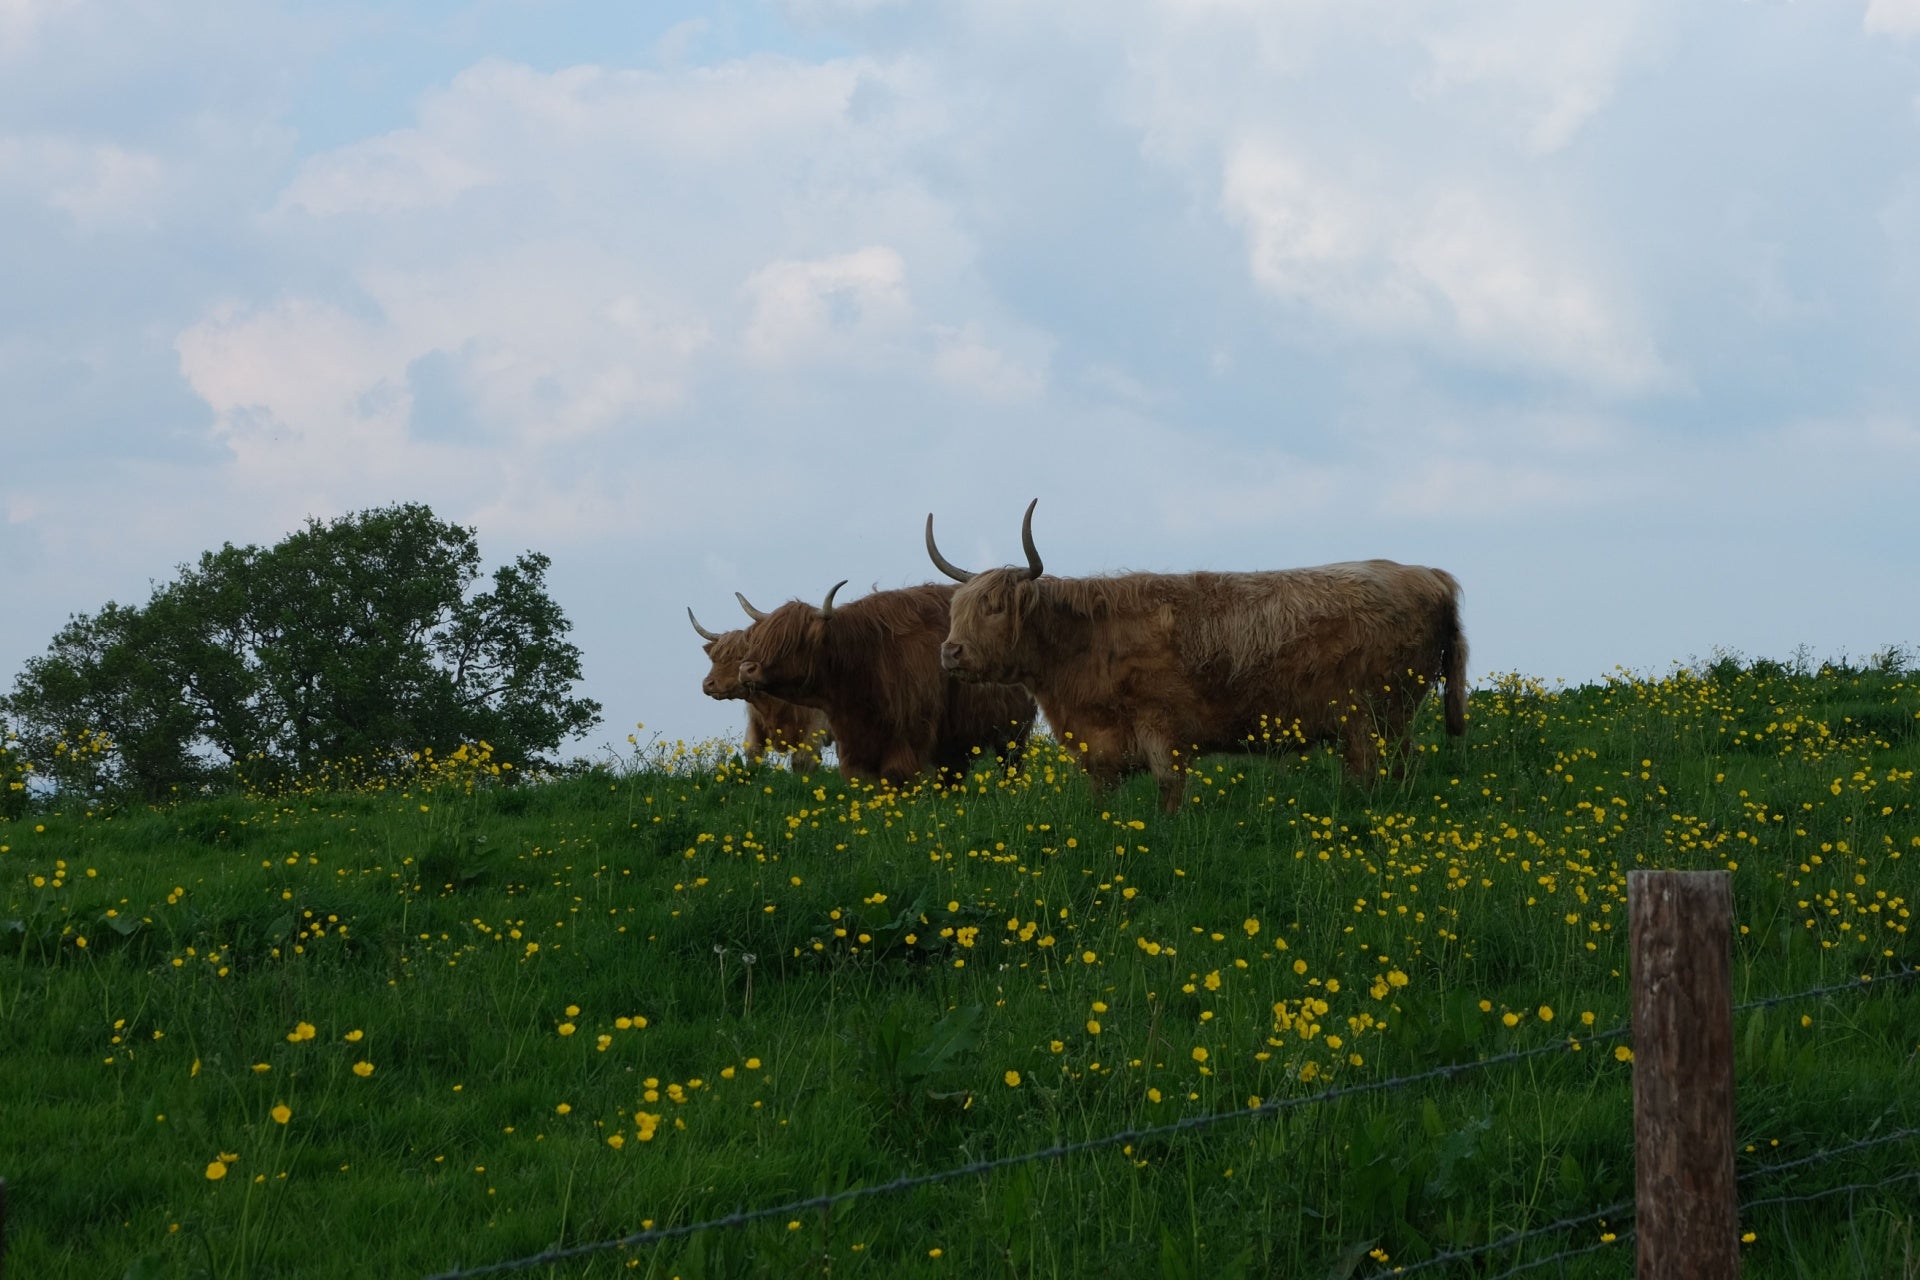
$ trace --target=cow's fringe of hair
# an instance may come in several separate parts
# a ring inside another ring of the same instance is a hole
[[[738,688],[738,666],[746,657],[747,647],[745,629],[720,633],[717,638],[706,643],[703,648],[711,663],[711,675],[717,677],[723,688]]]

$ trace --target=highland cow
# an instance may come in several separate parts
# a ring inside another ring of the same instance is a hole
[[[955,682],[941,666],[940,647],[949,629],[948,604],[956,589],[941,583],[877,592],[836,608],[833,598],[844,582],[831,589],[821,606],[795,600],[762,615],[748,631],[738,677],[746,689],[825,711],[845,773],[863,780],[902,783],[929,770],[964,776],[980,757],[997,755],[1009,766],[1016,764],[1036,714],[1033,700],[1019,686]]]
[[[797,705],[763,693],[751,693],[739,682],[738,667],[745,650],[745,629],[719,633],[706,630],[688,608],[688,615],[696,632],[707,641],[703,648],[712,665],[702,684],[703,693],[718,700],[744,700],[749,707],[744,752],[746,759],[758,764],[771,751],[786,752],[790,769],[797,773],[813,772],[821,766],[821,752],[834,741],[825,714],[817,710]]]
[[[941,664],[961,679],[1020,684],[1032,693],[1056,734],[1078,751],[1092,779],[1103,788],[1144,767],[1156,777],[1165,811],[1179,810],[1187,764],[1199,753],[1304,750],[1318,743],[1339,743],[1350,775],[1372,780],[1383,748],[1403,757],[1413,717],[1432,681],[1445,680],[1445,725],[1452,736],[1465,733],[1467,645],[1460,626],[1459,585],[1446,571],[1377,560],[1264,572],[1131,573],[1080,579],[1046,576],[1031,533],[1032,503],[1021,526],[1027,565],[968,574],[938,552],[928,516],[925,545],[936,566],[962,584],[950,605],[952,627],[941,649]]]

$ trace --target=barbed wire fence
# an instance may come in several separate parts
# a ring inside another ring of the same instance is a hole
[[[678,1225],[648,1228],[619,1237],[557,1247],[522,1257],[435,1273],[427,1280],[472,1280],[566,1262],[618,1250],[630,1251],[707,1232],[741,1228],[758,1222],[831,1211],[840,1205],[1116,1147],[1131,1151],[1136,1145],[1364,1096],[1394,1092],[1546,1056],[1574,1053],[1631,1036],[1632,1026],[1624,1024],[1603,1031],[1376,1081],[1330,1087],[1311,1094],[1268,1100],[1243,1109],[1187,1117],[1162,1125],[1126,1129],[1017,1154],[973,1161],[928,1173],[903,1175],[886,1182],[843,1189]],[[1375,1277],[1411,1275],[1457,1263],[1472,1264],[1594,1225],[1622,1227],[1551,1253],[1516,1259],[1505,1270],[1482,1274],[1481,1280],[1502,1280],[1632,1242],[1639,1233],[1636,1201],[1623,1201],[1517,1231],[1480,1244],[1442,1251],[1411,1263],[1381,1267]],[[1844,1157],[1920,1139],[1920,1125],[1875,1132],[1899,1113],[1897,1102],[1874,1120],[1863,1137],[1804,1156],[1751,1168],[1730,1179],[1726,1195],[1731,1201],[1735,1187],[1775,1180],[1786,1174],[1821,1167]],[[1789,1004],[1899,985],[1920,978],[1920,968],[1905,964],[1895,972],[1735,1003],[1723,1000],[1729,1031],[1732,1017]],[[1850,1205],[1861,1194],[1920,1180],[1920,1157],[1886,1177],[1794,1192],[1784,1191],[1738,1202],[1745,1214],[1848,1195]],[[0,1274],[4,1274],[7,1249],[7,1186],[0,1178]]]
[[[1240,1122],[1253,1121],[1362,1096],[1393,1092],[1551,1055],[1564,1055],[1629,1038],[1632,1027],[1624,1024],[1598,1032],[1380,1080],[1327,1088],[1311,1094],[1266,1100],[1256,1106],[1189,1117],[1163,1125],[1126,1129],[1016,1154],[973,1161],[931,1172],[909,1175],[672,1226],[651,1227],[618,1237],[562,1246],[511,1259],[433,1273],[427,1280],[473,1280],[577,1260],[613,1251],[631,1251],[708,1232],[742,1228],[760,1222],[829,1213],[840,1205],[1118,1147],[1123,1149]],[[1634,1201],[1621,1201],[1473,1245],[1440,1252],[1408,1264],[1383,1266],[1375,1276],[1411,1275],[1456,1263],[1470,1263],[1598,1225],[1622,1224],[1596,1240],[1515,1262],[1481,1280],[1502,1280],[1634,1241]],[[1841,1157],[1920,1138],[1920,1127],[1906,1127],[1867,1137],[1792,1160],[1751,1169],[1737,1176],[1742,1184],[1826,1164]],[[1894,972],[1731,1004],[1731,1014],[1744,1014],[1788,1004],[1879,988],[1920,978],[1920,968],[1908,966]],[[1748,1200],[1741,1207],[1749,1211],[1872,1191],[1920,1178],[1920,1160],[1914,1166],[1884,1179]],[[1893,1116],[1891,1108],[1874,1125]]]

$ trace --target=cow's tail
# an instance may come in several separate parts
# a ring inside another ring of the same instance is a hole
[[[1451,588],[1442,619],[1441,667],[1445,682],[1444,706],[1447,733],[1452,736],[1462,736],[1466,733],[1467,689],[1466,670],[1468,647],[1460,622],[1459,594],[1457,584],[1450,583]]]

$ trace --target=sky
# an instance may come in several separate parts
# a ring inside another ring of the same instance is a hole
[[[1382,3],[1371,0],[727,0],[717,3],[0,0],[0,685],[74,614],[144,598],[203,549],[276,541],[305,521],[410,500],[475,529],[489,565],[541,550],[607,722],[571,749],[588,754],[634,730],[690,740],[740,732],[743,709],[699,694],[705,661],[684,609],[715,630],[740,622],[732,592],[770,604],[929,580],[920,527],[932,511],[947,556],[974,569],[1019,560],[1019,513],[1036,496],[1035,535],[1050,572],[1281,568],[1376,556],[1446,568],[1462,581],[1473,678],[1509,671],[1577,682],[1711,655],[1860,657],[1920,633],[1920,0]]]

